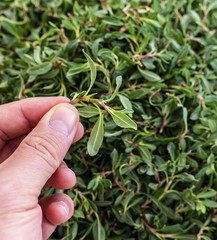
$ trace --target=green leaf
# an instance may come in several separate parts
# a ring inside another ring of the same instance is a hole
[[[207,12],[214,11],[217,9],[217,2],[215,1],[214,1],[210,3],[207,9]]]
[[[124,113],[118,112],[112,109],[108,109],[108,110],[111,115],[114,122],[119,126],[123,128],[131,128],[136,130],[137,128],[137,126],[135,122],[134,122],[126,115]]]
[[[136,99],[141,99],[143,98],[152,92],[152,89],[151,88],[147,89],[149,88],[141,88],[134,91],[131,91],[128,96],[130,100],[131,99],[133,100]]]
[[[76,209],[73,214],[73,217],[78,218],[85,218],[84,213],[80,210],[78,210]]]
[[[190,119],[193,120],[197,120],[199,118],[201,110],[201,106],[199,104],[199,106],[195,108],[191,114]]]
[[[199,14],[195,11],[191,10],[190,13],[191,18],[195,21],[193,22],[196,22],[198,25],[201,21]]]
[[[185,126],[185,129],[188,129],[188,120],[187,122],[188,112],[187,110],[184,106],[183,108],[183,118]]]
[[[108,179],[102,179],[101,183],[102,182],[104,186],[104,188],[112,188],[112,182]]]
[[[206,208],[204,204],[200,201],[198,201],[196,206],[196,210],[199,212],[203,213],[204,215],[206,212]]]
[[[167,149],[170,155],[171,160],[174,161],[175,159],[175,147],[174,143],[170,142],[167,147]]]
[[[182,240],[180,239],[187,240],[196,240],[196,236],[191,234],[185,234],[181,233],[183,234],[169,234],[174,238],[172,239]]]
[[[211,131],[213,133],[217,131],[217,121],[213,119],[208,119],[208,124]]]
[[[26,72],[29,74],[32,75],[41,75],[46,73],[50,71],[52,67],[52,63],[50,62],[46,62],[42,63],[36,66],[29,68],[30,69]]]
[[[105,240],[105,231],[98,217],[97,220],[94,222],[93,227],[93,236],[94,240]]]
[[[201,77],[202,85],[206,93],[211,94],[211,86],[207,79],[205,77]]]
[[[161,28],[161,24],[157,21],[156,20],[150,19],[145,18],[144,20],[148,23],[149,23],[154,26],[158,28]]]
[[[9,22],[3,21],[1,23],[3,28],[8,32],[14,36],[18,38],[19,38],[19,34],[18,29],[16,25]]]
[[[110,17],[104,17],[102,21],[107,24],[110,25],[118,26],[122,26],[123,24],[121,21],[114,16]]]
[[[87,95],[91,89],[96,79],[97,74],[96,67],[95,63],[93,61],[88,54],[87,54],[83,51],[84,54],[88,61],[90,67],[91,73],[91,82],[89,88],[86,93],[85,95]]]
[[[41,64],[42,62],[41,61],[40,54],[41,50],[40,46],[37,46],[34,50],[34,54],[33,55],[34,59],[37,64]]]
[[[202,192],[197,195],[198,198],[211,198],[216,196],[217,195],[216,191],[209,191],[205,192]]]
[[[195,178],[193,175],[187,173],[182,173],[177,176],[179,177],[185,182],[194,182],[198,180],[196,179]]]
[[[73,224],[71,230],[71,235],[72,233],[71,238],[70,240],[74,240],[77,235],[78,231],[78,223],[76,222],[74,223]]]
[[[79,115],[86,118],[90,118],[99,114],[99,112],[97,108],[91,106],[87,106],[87,107],[80,108],[78,109],[79,113]]]
[[[4,81],[1,83],[0,84],[0,89],[3,88],[7,88],[8,86],[8,82]]]
[[[123,201],[124,204],[127,208],[127,206],[131,200],[135,195],[134,191],[131,191]]]
[[[184,34],[185,34],[190,22],[191,22],[191,20],[190,16],[186,14],[186,15],[183,16],[181,20],[181,26]]]
[[[213,208],[217,208],[217,202],[209,200],[205,200],[200,202],[206,206],[206,207]]]
[[[139,68],[138,67],[139,71],[143,77],[147,80],[151,82],[162,82],[162,79],[156,74],[152,72],[147,70],[142,70],[141,68]]]
[[[151,154],[149,150],[146,146],[139,146],[138,148],[140,152],[143,162],[144,162],[150,167],[152,167],[152,158]]]
[[[70,94],[70,98],[71,96],[73,101],[74,100],[77,98],[84,96],[84,95],[86,92],[87,91],[83,91],[79,92],[74,92]]]
[[[98,152],[101,145],[102,145],[104,133],[103,121],[103,117],[101,112],[99,109],[100,114],[98,119],[91,132],[89,140],[87,146],[88,152],[90,156],[95,156]]]
[[[112,164],[113,168],[117,168],[116,167],[118,163],[118,151],[114,148],[115,149],[111,152],[110,156],[112,160]]]
[[[116,88],[114,92],[111,97],[112,98],[110,98],[104,102],[109,102],[113,100],[117,95],[119,90],[122,83],[122,76],[118,76],[116,79]]]
[[[126,97],[122,95],[118,95],[121,102],[125,109],[132,109],[132,104],[130,100]]]
[[[66,75],[67,78],[69,79],[75,75],[80,74],[78,73],[86,72],[90,70],[90,67],[88,63],[83,64],[77,63],[73,63],[68,71]]]
[[[93,179],[89,182],[89,183],[87,188],[90,189],[96,190],[98,186],[99,182],[99,178],[97,177]]]

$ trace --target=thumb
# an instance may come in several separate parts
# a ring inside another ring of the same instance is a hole
[[[16,192],[16,190],[24,196],[29,196],[38,197],[43,187],[47,181],[59,166],[68,150],[75,136],[79,121],[78,111],[72,105],[64,103],[57,105],[47,112],[32,131],[21,143],[15,152],[0,166],[1,174],[1,179],[3,179],[5,187],[9,192],[11,187],[11,192]]]

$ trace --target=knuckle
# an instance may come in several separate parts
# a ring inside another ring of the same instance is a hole
[[[50,167],[55,168],[57,168],[59,165],[61,161],[61,149],[56,138],[53,137],[48,135],[47,136],[31,135],[24,141],[24,145],[32,149],[32,150],[40,159],[44,160],[46,164],[50,165]]]

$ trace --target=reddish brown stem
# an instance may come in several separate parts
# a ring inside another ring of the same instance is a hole
[[[141,207],[141,208],[145,208],[150,202],[151,204],[151,200],[146,200],[146,201]]]
[[[88,165],[86,160],[82,151],[81,150],[79,151],[78,152],[81,158],[82,162],[88,170]]]
[[[103,168],[101,173],[103,178],[105,175],[105,168]]]
[[[77,98],[73,100],[72,99],[70,103],[72,104],[72,105],[79,102],[84,100],[84,97],[81,97]]]
[[[137,121],[133,121],[138,125],[145,125],[145,122]]]
[[[136,61],[140,61],[145,58],[151,58],[156,57],[160,55],[159,53],[153,53],[155,54],[148,53],[148,54],[136,57],[131,57]]]
[[[94,26],[94,22],[92,20],[88,20],[90,21],[86,22],[87,26],[89,24],[93,26]]]
[[[197,98],[200,104],[202,104],[203,107],[204,105],[205,104],[203,99],[199,94],[198,92],[193,89],[192,88],[192,87],[187,86],[185,83],[181,82],[180,85],[187,88],[192,90],[197,96]],[[195,84],[196,85],[199,83]]]
[[[215,218],[216,214],[216,209],[213,209],[212,217],[212,221],[215,222],[216,222]]]
[[[183,206],[183,204],[178,205],[175,209],[174,213],[174,217],[175,219],[178,212],[179,208]]]
[[[67,14],[70,19],[73,19],[74,18],[71,13],[68,12]]]
[[[58,67],[63,63],[57,59],[55,59],[55,63],[53,65],[54,68]]]
[[[159,92],[162,90],[160,89],[157,90],[151,94],[149,98],[151,98]]]
[[[25,83],[20,94],[19,99],[20,100],[21,100],[24,94],[26,88],[29,84],[30,83],[26,83],[26,85]]]
[[[188,129],[186,129],[182,135],[177,139],[180,140],[185,137],[185,136],[188,132]]]
[[[126,16],[127,16],[127,12],[123,10],[125,9],[122,8],[120,9],[122,13]]]
[[[189,171],[185,171],[189,174],[192,174],[193,173],[198,169],[194,168]]]
[[[104,109],[108,111],[110,108],[111,107],[106,106],[103,101],[96,100],[85,97],[87,96],[84,96],[77,98],[73,100],[72,99],[70,103],[72,104],[72,105],[81,101],[83,101],[88,102],[93,104],[97,104],[101,105]]]
[[[156,172],[156,178],[159,185],[161,184],[160,175],[159,177],[159,172]]]
[[[133,143],[132,141],[125,140],[125,142],[133,146],[139,146],[141,144],[137,143]]]
[[[161,234],[156,232],[156,230],[149,226],[147,222],[143,219],[141,221],[141,225],[146,227],[149,231],[157,237],[160,238],[158,237],[165,238],[174,238],[169,234]]]
[[[121,33],[123,33],[127,28],[126,24],[125,26],[121,27],[119,31]]]
[[[161,134],[166,126],[166,122],[167,118],[166,114],[164,117],[163,115],[163,120],[162,125],[160,131]]]
[[[173,172],[170,178],[170,181],[167,183],[163,193],[161,195],[158,199],[160,201],[163,197],[164,199],[164,197],[167,193],[170,187],[173,182],[174,178],[174,174]]]
[[[86,130],[86,133],[91,132],[93,128],[95,124],[93,124],[93,126],[92,126]]]
[[[113,171],[113,177],[116,184],[123,190],[125,191],[123,192],[127,192],[131,190],[128,189],[120,183],[118,181],[115,173]]]

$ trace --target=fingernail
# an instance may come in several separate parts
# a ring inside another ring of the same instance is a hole
[[[67,204],[63,201],[60,201],[56,203],[64,210],[67,215],[69,215],[69,208]]]
[[[76,119],[76,114],[70,109],[66,107],[59,107],[53,114],[50,120],[50,127],[58,132],[59,132],[65,135],[70,135],[75,127]]]

